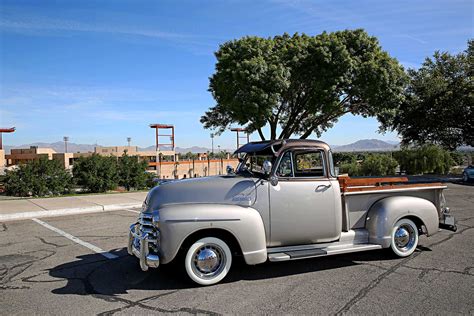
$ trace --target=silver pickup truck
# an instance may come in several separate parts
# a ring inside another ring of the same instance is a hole
[[[406,178],[353,178],[336,176],[330,148],[325,142],[310,140],[279,140],[248,143],[235,151],[240,157],[240,163],[235,172],[229,167],[228,175],[180,180],[163,184],[151,190],[145,200],[137,222],[130,226],[128,252],[139,258],[141,269],[145,271],[173,261],[184,261],[185,270],[191,279],[201,285],[210,285],[221,281],[230,270],[234,255],[242,256],[247,264],[254,265],[268,261],[285,261],[385,248],[389,248],[400,257],[409,256],[416,250],[420,234],[429,236],[438,232],[439,228],[456,229],[454,218],[448,211],[442,191],[447,187],[440,183],[419,184],[406,182]]]

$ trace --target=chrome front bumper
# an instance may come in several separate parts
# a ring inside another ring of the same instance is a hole
[[[157,268],[160,264],[160,259],[158,253],[155,251],[150,251],[150,243],[157,244],[157,236],[150,236],[150,232],[140,231],[140,223],[135,223],[130,226],[128,243],[127,250],[130,255],[133,255],[139,259],[140,263],[140,267],[143,271],[147,271],[149,267],[153,268]]]

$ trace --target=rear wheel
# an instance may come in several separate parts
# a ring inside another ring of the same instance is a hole
[[[391,248],[394,253],[400,257],[406,257],[412,254],[415,250],[417,246],[418,242],[418,229],[415,223],[409,219],[400,219],[400,220],[396,222],[392,230],[391,239]]]
[[[185,261],[185,268],[188,275],[193,281],[201,285],[211,285],[220,282],[227,274],[230,269],[232,262],[232,253],[227,243],[220,239],[215,237],[208,237],[200,239],[191,245],[186,254]]]

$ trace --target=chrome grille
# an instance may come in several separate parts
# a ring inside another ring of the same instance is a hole
[[[139,227],[140,235],[147,234],[148,234],[149,245],[153,250],[158,251],[160,234],[159,230],[158,228],[154,226],[152,221],[153,215],[150,213],[140,213],[138,221]]]

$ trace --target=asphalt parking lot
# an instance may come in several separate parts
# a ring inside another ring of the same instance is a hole
[[[329,314],[344,313],[367,314],[473,314],[474,308],[474,186],[450,185],[446,193],[447,202],[458,221],[458,232],[443,231],[429,238],[421,237],[419,249],[413,256],[403,259],[394,258],[388,251],[383,250],[296,261],[247,266],[238,260],[223,283],[208,287],[199,287],[193,284],[179,267],[165,266],[146,272],[141,272],[137,260],[126,253],[127,229],[137,216],[135,209],[93,214],[77,215],[0,223],[0,314],[148,314],[152,313],[209,314],[269,314],[278,313]]]

